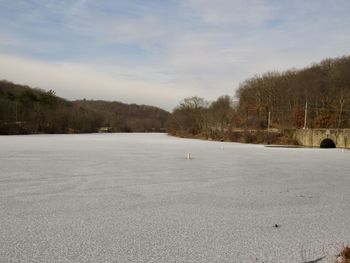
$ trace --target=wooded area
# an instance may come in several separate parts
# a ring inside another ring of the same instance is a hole
[[[5,81],[0,81],[0,134],[21,134],[44,133],[83,133],[98,132],[101,127],[108,127],[107,131],[122,132],[157,132],[164,131],[164,125],[169,113],[156,107],[143,105],[127,104],[115,102],[83,100],[75,101],[68,101],[57,96],[53,90],[47,91],[39,89],[35,89]]]
[[[241,130],[258,132],[270,128],[282,129],[293,128],[312,128],[350,128],[350,56],[334,59],[328,59],[301,70],[289,70],[285,72],[269,72],[260,76],[256,76],[247,80],[240,84],[235,96],[222,96],[210,103],[199,97],[185,98],[174,110],[167,123],[169,133],[180,136],[194,136],[210,138],[237,136]],[[235,135],[231,131],[236,131]]]
[[[212,102],[208,102],[199,97],[186,98],[176,107],[171,115],[167,112],[156,107],[115,102],[84,100],[68,101],[57,96],[53,90],[47,91],[14,84],[6,81],[0,81],[0,134],[55,133],[79,133],[96,132],[102,127],[108,127],[107,131],[122,132],[137,132],[164,131],[165,124],[168,132],[174,135],[188,137],[199,137],[216,139],[224,137],[230,140],[248,142],[257,140],[254,136],[264,141],[269,139],[261,132],[268,128],[272,129],[309,128],[350,128],[350,56],[333,59],[327,59],[319,63],[300,70],[289,70],[285,72],[270,72],[249,79],[240,84],[239,88],[234,96],[225,95]],[[250,131],[250,133],[241,133],[241,131]]]

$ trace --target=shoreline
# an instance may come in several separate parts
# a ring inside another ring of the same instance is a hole
[[[195,139],[203,140],[207,141],[228,142],[242,143],[249,144],[255,144],[264,145],[268,147],[273,147],[296,148],[305,148],[297,143],[298,142],[291,137],[286,134],[278,132],[274,132],[261,130],[255,131],[245,131],[240,130],[238,131],[224,132],[219,134],[215,133],[211,135],[205,134],[198,134],[194,135],[188,134],[174,134],[168,133],[168,135],[173,136],[178,138]]]

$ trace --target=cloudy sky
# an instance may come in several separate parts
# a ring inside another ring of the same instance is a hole
[[[224,94],[233,95],[239,84],[247,78],[272,70],[285,70],[291,68],[300,68],[328,57],[336,57],[350,54],[350,0],[344,0],[214,0],[32,0],[0,0],[0,78],[45,89],[54,89],[58,95],[70,99],[78,98],[116,100],[131,103],[151,104],[170,110],[184,97],[198,95],[210,100]]]

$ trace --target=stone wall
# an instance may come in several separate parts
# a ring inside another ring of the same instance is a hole
[[[335,144],[337,148],[350,148],[350,129],[295,129],[293,135],[293,139],[297,140],[300,145],[308,147],[320,147],[322,141],[328,138],[332,140]]]

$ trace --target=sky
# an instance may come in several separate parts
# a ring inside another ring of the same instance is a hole
[[[330,57],[337,57],[350,54],[350,0],[344,0],[183,0],[0,0],[0,78],[17,83],[48,90],[53,88],[57,95],[69,99],[94,99],[115,100],[128,103],[149,104],[171,110],[184,98],[196,95],[212,101],[221,95],[227,94],[233,96],[241,83],[248,78],[275,70],[281,71],[293,68],[301,68]]]

